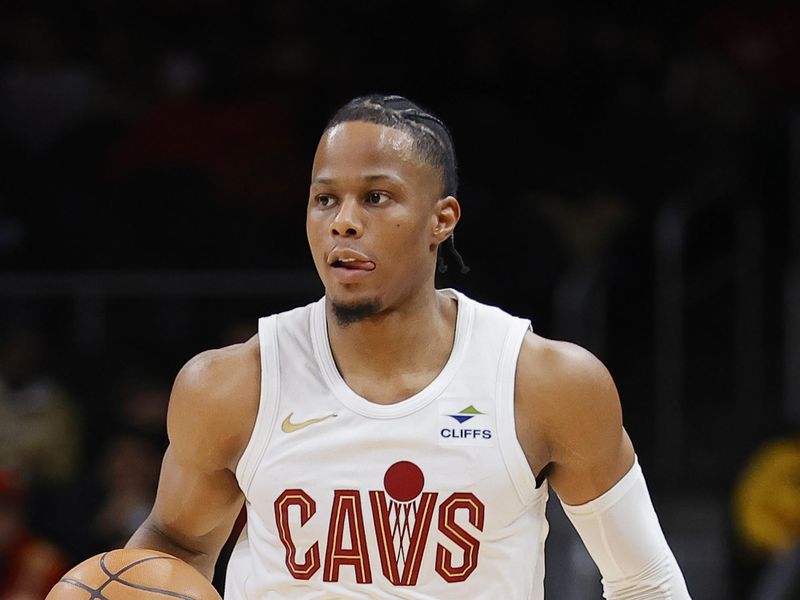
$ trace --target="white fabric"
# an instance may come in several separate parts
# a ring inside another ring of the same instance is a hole
[[[571,506],[561,502],[568,517],[576,529],[603,576],[604,598],[611,600],[682,600],[690,598],[683,577],[663,534],[648,491],[638,458],[627,474],[613,487],[595,500],[579,506]]]
[[[538,489],[515,434],[513,399],[517,356],[529,322],[509,316],[497,308],[482,305],[453,290],[443,292],[458,301],[455,341],[450,358],[438,376],[421,392],[396,404],[380,405],[367,401],[348,387],[336,368],[328,341],[324,299],[305,307],[259,320],[263,379],[259,411],[252,436],[235,473],[246,498],[248,523],[233,552],[226,580],[226,600],[263,600],[275,598],[467,599],[541,600],[543,596],[546,485]],[[422,546],[417,582],[394,585],[386,576],[381,558],[387,556],[387,545],[379,545],[379,527],[373,500],[376,495],[390,501],[384,480],[388,467],[400,461],[410,461],[423,472],[424,484],[414,503],[421,512],[424,493],[435,494],[428,536]],[[348,520],[331,532],[344,531],[339,551],[353,548],[364,534],[371,582],[356,582],[357,566],[342,564],[330,578],[326,563],[333,511],[335,489],[356,495],[363,519],[363,530],[350,529]],[[441,572],[449,574],[466,562],[467,552],[453,540],[462,535],[445,535],[447,513],[465,533],[479,542],[474,568],[463,581],[447,582]],[[292,575],[284,546],[287,530],[294,548],[292,568],[309,576],[305,580]],[[294,499],[303,496],[307,514],[303,524],[300,505],[286,505],[286,489]],[[291,414],[289,422],[296,426],[313,419],[326,419],[286,433],[281,426]],[[450,497],[465,499],[458,509],[443,509]],[[483,528],[476,526],[479,505],[483,506]],[[443,565],[438,562],[446,553],[451,559]]]

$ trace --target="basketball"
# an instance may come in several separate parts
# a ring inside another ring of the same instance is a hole
[[[220,600],[220,596],[208,580],[188,564],[170,555],[148,549],[118,549],[97,555],[84,561],[65,574],[47,595],[46,600],[89,600],[93,598],[104,598],[108,600],[140,600],[162,598],[175,598],[183,600]]]

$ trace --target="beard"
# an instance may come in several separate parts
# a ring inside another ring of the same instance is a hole
[[[380,306],[377,300],[367,300],[352,304],[341,304],[331,300],[331,308],[339,326],[344,327],[364,320],[377,314],[380,310]]]

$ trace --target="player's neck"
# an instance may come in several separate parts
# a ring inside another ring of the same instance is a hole
[[[430,288],[391,310],[356,323],[341,325],[333,317],[328,306],[328,335],[336,365],[348,385],[367,399],[381,403],[391,403],[409,397],[429,384],[438,374],[450,356],[455,334],[456,302]]]

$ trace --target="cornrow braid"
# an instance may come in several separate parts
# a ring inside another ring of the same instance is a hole
[[[458,186],[457,165],[452,137],[447,127],[439,118],[402,96],[373,94],[356,98],[347,103],[334,114],[325,127],[326,131],[343,122],[363,121],[386,126],[404,131],[410,135],[414,141],[414,148],[421,158],[440,171],[442,179],[442,197],[456,195]],[[460,272],[464,274],[470,270],[455,247],[453,235],[446,240],[444,245],[458,263]],[[448,270],[440,249],[437,259],[438,272],[443,273]]]

